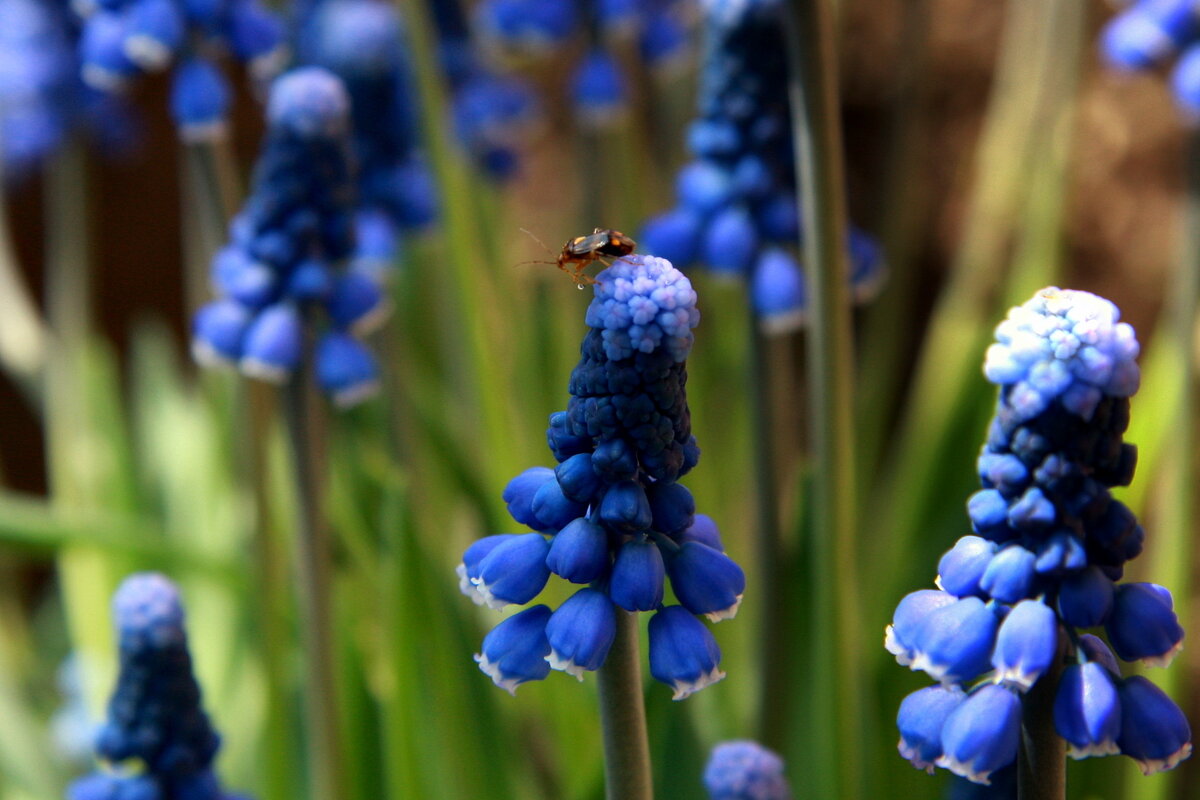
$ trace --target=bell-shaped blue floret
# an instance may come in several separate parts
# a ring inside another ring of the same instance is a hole
[[[222,363],[233,364],[240,359],[242,352],[242,343],[253,317],[249,310],[237,302],[225,299],[209,303],[198,311],[193,322],[191,350],[195,360],[202,365],[210,365]]]
[[[665,259],[681,269],[696,260],[700,233],[704,222],[697,213],[682,206],[654,217],[644,223],[637,240],[642,251]]]
[[[475,7],[475,26],[479,36],[490,46],[527,54],[541,54],[564,43],[577,26],[579,11],[577,5],[569,0],[486,0]]]
[[[586,510],[586,505],[571,500],[565,496],[558,482],[554,477],[554,472],[550,471],[551,479],[541,485],[533,496],[531,508],[536,524],[532,526],[538,530],[549,533],[556,532],[573,520],[583,515]]]
[[[715,746],[704,769],[703,780],[709,800],[790,800],[792,794],[784,774],[784,763],[780,756],[753,741],[727,741]]]
[[[716,274],[735,277],[748,275],[759,248],[758,234],[752,218],[747,210],[740,206],[730,206],[717,213],[702,234],[701,260]]]
[[[855,227],[851,227],[847,234],[847,247],[849,252],[851,293],[855,302],[863,303],[872,299],[879,293],[887,273],[887,267],[881,245],[873,236]]]
[[[319,259],[310,258],[302,261],[294,266],[287,278],[285,289],[286,294],[297,300],[321,300],[327,297],[331,291],[334,283],[334,277],[328,265]]]
[[[945,720],[967,697],[960,688],[935,685],[914,692],[905,697],[899,708],[896,723],[900,733],[898,748],[900,755],[906,759],[916,768],[933,774],[937,760],[943,755],[941,736]]]
[[[499,610],[510,603],[520,605],[527,603],[540,593],[549,578],[549,570],[546,566],[546,556],[549,550],[549,543],[545,537],[537,532],[512,537],[497,546],[482,559],[479,566],[479,576],[472,579],[487,606]]]
[[[1036,556],[1019,545],[1011,545],[999,551],[989,562],[980,580],[980,588],[990,596],[1004,603],[1014,603],[1029,596],[1034,585]]]
[[[966,536],[959,539],[951,550],[947,551],[938,562],[938,570],[937,585],[943,590],[958,597],[980,594],[980,580],[997,549],[995,543],[976,536]]]
[[[1121,710],[1121,726],[1117,741],[1120,752],[1136,761],[1145,775],[1171,769],[1191,754],[1192,748],[1190,727],[1184,713],[1164,692],[1143,676],[1133,676],[1121,682],[1118,687]]]
[[[988,785],[990,773],[1012,764],[1017,754],[1021,723],[1021,702],[1017,695],[1005,688],[994,685],[985,685],[970,694],[946,719],[942,732],[943,755],[937,760],[937,764],[973,782]]]
[[[605,482],[614,483],[635,478],[638,470],[637,454],[624,437],[617,437],[599,441],[591,455],[593,469]]]
[[[1112,610],[1106,622],[1106,629],[1109,641],[1118,656],[1125,661],[1140,660],[1150,666],[1168,666],[1182,647],[1184,632],[1177,619],[1169,590],[1151,583],[1122,584],[1116,588]]]
[[[456,572],[459,577],[459,587],[461,592],[472,599],[476,605],[483,605],[484,597],[480,592],[474,579],[480,578],[480,565],[483,559],[493,550],[501,544],[519,535],[517,534],[496,534],[479,539],[464,551],[462,560],[456,568]]]
[[[123,46],[127,57],[142,69],[149,72],[164,69],[172,60],[183,44],[186,33],[184,19],[178,4],[170,0],[136,0],[127,6],[126,33]]]
[[[1121,726],[1121,709],[1117,691],[1112,674],[1097,661],[1088,661],[1082,664],[1072,664],[1066,668],[1059,679],[1053,710],[1056,731],[1068,744],[1068,754],[1077,759],[1094,756],[1112,755],[1120,752],[1116,742]]]
[[[684,541],[676,552],[671,555],[667,562],[667,572],[670,577],[672,588],[683,607],[693,614],[705,615],[713,622],[733,618],[736,614],[745,590],[745,575],[740,566],[725,554],[697,541]]]
[[[885,628],[885,649],[895,656],[900,665],[907,666],[911,664],[915,653],[910,642],[916,641],[918,629],[928,615],[940,608],[956,603],[957,598],[945,591],[931,590],[918,590],[907,595],[899,602],[893,616],[893,621]]]
[[[610,486],[600,502],[599,509],[599,519],[606,526],[615,531],[631,533],[639,533],[650,529],[653,519],[650,503],[642,486],[637,481],[625,480]]]
[[[1200,118],[1200,46],[1193,44],[1184,53],[1174,67],[1171,77],[1171,88],[1177,105],[1193,122]]]
[[[646,491],[652,514],[651,529],[669,535],[675,534],[691,526],[694,520],[696,504],[691,492],[685,487],[677,483],[656,482],[650,485]]]
[[[1198,22],[1196,13],[1191,3],[1178,0],[1151,0],[1132,4],[1108,24],[1101,37],[1101,51],[1108,62],[1115,67],[1131,70],[1143,69],[1153,66],[1169,57],[1184,43],[1196,35]]]
[[[672,687],[674,691],[673,700],[680,700],[726,677],[719,667],[722,652],[707,627],[681,606],[667,606],[658,611],[651,619],[648,627],[650,669],[654,678]]]
[[[1106,643],[1096,635],[1086,633],[1079,636],[1078,647],[1089,661],[1095,661],[1105,667],[1114,678],[1119,678],[1121,674],[1121,669],[1116,657]]]
[[[288,72],[273,83],[267,105],[268,122],[273,128],[303,140],[336,139],[344,135],[349,125],[350,100],[343,83],[336,75],[320,67],[301,67]]]
[[[555,611],[546,626],[546,634],[551,646],[551,653],[546,658],[551,668],[564,671],[582,680],[584,671],[594,671],[602,666],[616,635],[616,609],[607,594],[596,589],[585,587],[576,592]]]
[[[77,780],[70,785],[67,791],[67,800],[163,800],[164,796],[157,780],[147,774],[125,774],[109,772],[95,772]]]
[[[269,265],[250,258],[242,247],[232,244],[221,249],[214,257],[211,269],[212,282],[218,291],[249,307],[258,309],[274,301],[279,293],[279,276]]]
[[[605,575],[610,565],[607,531],[601,526],[586,517],[580,517],[565,526],[552,539],[546,562],[549,569],[554,573],[573,583],[587,584],[599,579]]]
[[[359,340],[347,333],[331,332],[324,335],[317,344],[315,355],[315,370],[318,384],[339,408],[351,407],[373,396],[379,390],[379,370],[372,352]]]
[[[1025,490],[1030,476],[1028,468],[1019,458],[1010,453],[983,452],[977,459],[977,472],[984,488],[999,490],[1003,495],[1011,497],[1021,494]]]
[[[995,489],[985,489],[974,493],[968,500],[967,507],[968,514],[975,532],[993,541],[1002,541],[1010,537],[1011,533],[1007,529],[1008,504],[1001,492]]]
[[[350,330],[359,335],[364,335],[377,328],[387,316],[390,310],[390,305],[379,285],[371,276],[360,272],[348,271],[339,276],[325,304],[332,323],[337,327]]]
[[[785,333],[799,329],[805,319],[806,295],[804,277],[798,262],[790,253],[780,248],[770,248],[761,252],[755,262],[751,278],[750,290],[754,309],[762,326],[769,333]]]
[[[1053,610],[1039,600],[1025,600],[1016,604],[1000,625],[992,657],[992,663],[996,671],[995,682],[1007,684],[1022,691],[1028,691],[1047,669],[1051,666],[1058,651],[1058,622]]]
[[[170,103],[172,116],[182,139],[186,142],[199,142],[212,141],[224,135],[231,99],[231,91],[227,80],[217,67],[209,59],[191,58],[178,65],[173,74]]]
[[[713,162],[705,160],[691,162],[680,169],[676,179],[676,194],[683,206],[701,217],[707,217],[726,205],[732,195],[732,179],[728,172]]]
[[[284,41],[284,30],[280,19],[256,0],[233,0],[228,7],[227,35],[230,48],[236,58],[249,64],[252,72],[261,77],[270,73],[282,50]]]
[[[968,597],[931,611],[924,620],[915,625],[907,642],[913,653],[910,669],[924,671],[933,679],[947,684],[971,680],[989,669],[992,650],[998,625],[997,611],[976,597]]]
[[[561,462],[555,469],[555,474],[562,492],[568,499],[578,503],[589,504],[602,486],[602,480],[592,467],[592,455],[587,453],[579,453]]]
[[[536,529],[541,526],[533,510],[533,500],[538,490],[548,482],[555,479],[553,470],[541,466],[528,468],[509,481],[502,493],[502,498],[512,518],[519,524]]]
[[[1112,608],[1115,594],[1114,583],[1096,566],[1090,566],[1065,578],[1060,585],[1058,596],[1058,611],[1064,623],[1072,627],[1087,628],[1104,624]]]
[[[578,62],[571,77],[571,92],[576,118],[585,126],[596,128],[611,126],[629,107],[629,89],[614,57],[604,50],[594,49]]]
[[[629,611],[648,611],[656,609],[661,605],[664,592],[665,567],[662,555],[657,545],[646,539],[634,539],[624,543],[618,551],[613,566],[608,591],[615,604]]]
[[[295,306],[289,303],[282,303],[267,308],[260,312],[250,325],[245,335],[239,368],[245,375],[280,384],[287,380],[300,363],[303,343],[303,331],[299,313]]]
[[[82,79],[90,86],[105,92],[121,89],[128,80],[139,72],[139,68],[126,54],[124,46],[128,26],[122,13],[101,9],[91,14],[82,30],[79,46]]]
[[[692,525],[674,537],[680,544],[691,541],[706,545],[720,552],[724,552],[723,544],[720,535],[719,529],[715,521],[706,514],[696,514]]]
[[[546,658],[550,653],[550,647],[545,630],[551,615],[550,607],[543,605],[537,605],[522,611],[500,622],[484,637],[480,653],[475,654],[474,658],[483,672],[491,677],[496,685],[514,695],[517,687],[524,682],[544,679],[551,670]]]

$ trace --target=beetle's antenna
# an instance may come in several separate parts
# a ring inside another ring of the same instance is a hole
[[[558,261],[553,251],[539,238],[529,230],[522,227],[518,229],[529,236],[541,246],[554,260],[549,261],[535,260],[529,260],[517,263],[513,266],[520,266],[528,264],[543,264],[558,265]]]

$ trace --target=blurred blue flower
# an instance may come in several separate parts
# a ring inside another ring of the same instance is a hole
[[[108,710],[108,719],[97,736],[95,748],[106,768],[78,780],[68,789],[68,800],[233,800],[222,793],[211,768],[221,741],[201,706],[201,691],[193,674],[183,610],[177,587],[159,573],[137,573],[124,580],[113,598],[113,615],[118,634],[120,669]]]
[[[1200,14],[1191,0],[1135,0],[1121,10],[1107,25],[1101,33],[1099,48],[1106,61],[1116,70],[1131,71],[1151,69],[1178,57],[1170,82],[1176,102],[1180,109],[1193,123],[1200,121]]]
[[[723,742],[714,747],[704,770],[703,781],[710,800],[789,800],[792,796],[788,782],[784,775],[784,762],[778,754],[752,741],[744,740]]]
[[[502,496],[513,519],[537,533],[495,535],[480,540],[466,550],[458,569],[461,590],[476,602],[496,608],[533,601],[553,573],[572,583],[587,584],[552,613],[509,618],[490,634],[476,659],[496,683],[511,691],[522,682],[546,676],[529,660],[549,642],[548,665],[579,677],[602,666],[615,635],[618,611],[656,611],[649,624],[650,672],[682,698],[722,678],[719,646],[698,615],[717,621],[735,616],[745,588],[745,573],[722,550],[715,522],[695,512],[695,498],[676,482],[696,464],[700,453],[691,431],[685,388],[686,360],[699,319],[695,293],[685,276],[661,258],[636,255],[620,259],[596,278],[580,360],[570,377],[568,410],[551,415],[547,438],[558,468],[532,467],[510,480]],[[664,606],[664,592],[669,582],[680,604]]]
[[[933,762],[978,783],[1013,762],[1020,717],[1020,695],[1054,674],[1053,713],[1057,730],[1076,758],[1122,753],[1136,759],[1147,773],[1172,767],[1191,753],[1190,729],[1173,702],[1141,677],[1122,679],[1117,658],[1165,667],[1182,646],[1183,635],[1168,590],[1151,583],[1120,583],[1125,563],[1141,551],[1143,532],[1132,513],[1111,495],[1111,487],[1130,483],[1137,451],[1122,438],[1129,421],[1129,397],[1139,388],[1138,341],[1113,304],[1087,292],[1047,288],[1007,315],[987,352],[983,373],[1000,388],[996,409],[976,470],[983,488],[966,504],[975,534],[961,538],[939,561],[937,583],[942,591],[919,590],[902,599],[886,632],[885,647],[901,664],[926,673],[956,692],[970,689],[967,699],[941,722],[910,696],[900,715],[901,753],[921,769]],[[1111,646],[1077,629],[1102,627]],[[942,754],[935,759],[934,727],[940,725]]]
[[[643,251],[672,259],[681,268],[698,261],[717,275],[747,281],[752,305],[765,331],[775,334],[803,326],[807,299],[803,276],[796,256],[800,234],[788,94],[786,54],[783,39],[782,3],[778,0],[732,3],[709,0],[703,3],[705,41],[697,116],[688,133],[688,146],[695,160],[683,168],[676,179],[676,207],[648,220],[638,237]],[[867,301],[876,293],[884,271],[882,251],[870,236],[852,227],[847,238],[850,272],[846,277],[856,301]]]
[[[350,99],[340,79],[322,68],[308,67],[292,71],[275,81],[267,104],[268,136],[257,168],[253,193],[230,227],[231,241],[213,260],[213,286],[225,296],[200,309],[193,322],[193,354],[201,364],[234,363],[248,376],[283,383],[297,370],[305,353],[307,336],[314,337],[315,374],[322,389],[340,406],[352,405],[368,397],[378,386],[378,368],[368,349],[357,339],[380,322],[388,307],[375,270],[355,271],[354,175],[350,150]]]

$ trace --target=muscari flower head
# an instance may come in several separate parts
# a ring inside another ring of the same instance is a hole
[[[710,800],[789,800],[792,796],[788,782],[784,776],[784,762],[779,755],[753,741],[744,740],[722,742],[714,747],[704,770],[703,781]]]
[[[201,706],[201,690],[194,677],[185,627],[185,615],[176,586],[159,573],[139,573],[126,578],[113,598],[113,611],[120,656],[119,677],[108,707],[108,718],[97,736],[95,750],[106,767],[74,782],[67,792],[68,800],[235,800],[222,792],[211,767],[221,741]]]
[[[193,324],[193,352],[200,363],[232,363],[248,376],[283,383],[296,371],[304,357],[308,329],[319,326],[314,351],[317,382],[337,405],[349,406],[369,396],[377,386],[377,364],[359,337],[380,322],[387,312],[387,299],[375,276],[354,264],[354,175],[350,153],[350,100],[340,79],[324,69],[306,66],[282,76],[273,85],[267,108],[268,137],[257,168],[253,193],[231,227],[231,241],[216,255],[212,267],[213,283],[221,298],[198,311]]]
[[[83,80],[96,89],[109,92],[124,89],[140,75],[173,68],[171,98],[171,110],[181,137],[186,141],[210,141],[224,135],[233,91],[213,55],[225,52],[246,65],[251,74],[262,81],[276,73],[284,55],[282,22],[258,0],[228,0],[224,2],[200,3],[183,0],[86,0],[74,3],[84,16],[79,48]]]
[[[1191,753],[1190,729],[1179,707],[1142,677],[1122,678],[1117,658],[1165,667],[1182,646],[1183,635],[1167,589],[1150,583],[1119,583],[1125,562],[1140,553],[1143,533],[1132,513],[1111,495],[1111,488],[1131,481],[1137,451],[1121,440],[1129,419],[1129,397],[1138,389],[1137,340],[1112,303],[1086,292],[1048,288],[1008,314],[987,354],[983,373],[1000,388],[996,411],[976,467],[983,488],[966,504],[974,533],[959,540],[938,562],[937,590],[916,591],[900,601],[884,642],[900,663],[942,682],[905,699],[898,720],[901,753],[919,768],[943,767],[983,785],[1013,762],[1019,737],[1021,696],[1041,680],[1055,680],[1053,713],[1056,728],[1075,758],[1121,753],[1135,759],[1147,773],[1173,767]],[[1103,628],[1108,641],[1077,632],[1079,628]]]
[[[512,692],[522,682],[544,678],[548,667],[579,676],[602,667],[616,632],[618,612],[653,611],[649,626],[651,675],[672,687],[678,700],[722,678],[719,646],[699,615],[714,621],[734,617],[746,585],[742,569],[724,553],[713,521],[696,513],[693,495],[677,481],[697,463],[699,451],[692,433],[685,389],[687,358],[699,318],[695,293],[685,276],[661,258],[636,255],[621,258],[596,278],[580,359],[571,376],[568,409],[551,415],[547,437],[557,468],[533,467],[512,479],[503,494],[512,519],[536,532],[487,536],[467,549],[458,568],[461,589],[477,603],[497,608],[534,601],[553,574],[583,586],[555,610],[539,604],[505,620],[488,635],[476,660],[498,685]],[[668,583],[677,603],[665,600]]]
[[[1134,0],[1110,21],[1101,34],[1098,48],[1109,65],[1120,71],[1136,71],[1153,69],[1176,58],[1170,81],[1173,96],[1179,108],[1191,122],[1200,122],[1200,15],[1193,0]]]
[[[795,255],[800,235],[782,17],[782,3],[777,0],[732,3],[710,0],[703,3],[705,41],[697,119],[690,126],[687,143],[694,160],[680,171],[676,184],[676,207],[646,222],[638,238],[643,250],[668,258],[681,267],[700,262],[718,276],[747,282],[750,299],[764,331],[777,333],[794,330],[805,322],[806,292],[800,264]],[[857,301],[871,298],[884,272],[881,251],[867,234],[852,228],[846,240],[851,283]]]

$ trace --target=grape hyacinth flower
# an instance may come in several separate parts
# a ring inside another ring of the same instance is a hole
[[[350,154],[350,101],[342,82],[333,74],[316,66],[293,70],[275,81],[268,101],[268,138],[257,167],[252,195],[230,227],[231,241],[215,256],[212,266],[213,284],[222,297],[199,310],[193,322],[193,353],[200,364],[234,363],[245,375],[284,384],[301,365],[309,330],[316,327],[315,370],[319,386],[339,406],[350,406],[370,396],[377,388],[378,365],[360,338],[378,324],[387,313],[387,300],[372,272],[345,266],[354,253],[354,176]]]
[[[355,261],[360,267],[385,274],[394,262],[402,233],[427,227],[437,216],[433,178],[419,151],[418,115],[404,27],[396,6],[386,0],[326,0],[312,5],[300,26],[299,61],[324,68],[341,77],[351,100],[353,150],[357,164],[358,206],[355,218],[356,242]]]
[[[682,267],[702,263],[715,275],[746,281],[755,313],[766,332],[787,332],[803,325],[806,303],[804,280],[796,253],[801,236],[795,172],[786,57],[783,34],[783,4],[778,0],[757,0],[734,4],[708,0],[702,4],[705,35],[697,119],[689,127],[687,145],[694,159],[676,175],[676,206],[646,222],[638,238],[644,251],[657,254]],[[847,241],[852,274],[848,276],[856,300],[864,301],[873,296],[882,279],[883,263],[880,248],[866,233],[852,228]]]
[[[703,781],[710,800],[791,800],[790,786],[783,774],[784,762],[777,754],[753,741],[727,741],[714,746],[704,770]]]
[[[1130,483],[1137,451],[1121,439],[1129,421],[1129,399],[1139,387],[1138,342],[1113,303],[1086,292],[1048,288],[1009,312],[986,356],[984,375],[1000,389],[994,418],[976,465],[982,486],[966,504],[975,534],[963,537],[938,562],[937,590],[919,590],[902,599],[886,632],[885,646],[902,665],[925,672],[938,683],[907,696],[899,711],[900,753],[915,766],[932,772],[937,765],[982,785],[1014,763],[1021,738],[1022,712],[1034,695],[1052,699],[1053,726],[1074,758],[1122,753],[1134,759],[1146,774],[1172,768],[1192,753],[1191,732],[1181,710],[1142,676],[1123,677],[1117,659],[1165,667],[1182,646],[1183,635],[1166,588],[1148,583],[1120,583],[1125,563],[1141,552],[1144,532],[1131,511],[1111,495],[1110,488]],[[1104,629],[1108,642],[1080,628]]]
[[[194,677],[185,627],[185,616],[177,587],[159,573],[137,573],[124,580],[113,598],[114,622],[118,632],[120,667],[116,686],[108,706],[108,718],[96,738],[96,753],[106,767],[75,781],[68,790],[67,800],[238,800],[221,790],[212,767],[221,742],[201,704],[201,690]]]
[[[270,79],[282,65],[285,54],[282,23],[260,0],[227,0],[223,2],[188,2],[184,0],[80,0],[74,4],[84,18],[79,48],[84,82],[99,90],[111,92],[124,89],[139,76],[172,68],[171,111],[181,137],[188,142],[210,142],[224,136],[232,90],[218,63],[222,54],[228,54],[247,66],[249,73],[258,80]]]
[[[1176,58],[1170,81],[1172,94],[1178,107],[1192,122],[1200,122],[1200,12],[1192,0],[1134,0],[1110,21],[1101,34],[1100,49],[1106,61],[1115,69],[1129,72],[1153,69]]]
[[[714,522],[697,512],[692,494],[677,481],[696,465],[700,453],[691,429],[685,387],[687,358],[699,318],[695,293],[686,277],[662,258],[634,255],[622,258],[597,276],[579,362],[570,376],[568,409],[551,415],[547,438],[558,467],[533,467],[513,478],[502,495],[514,520],[536,532],[487,536],[467,549],[458,568],[461,589],[476,602],[496,609],[533,602],[553,574],[582,587],[555,610],[538,604],[504,620],[486,637],[476,660],[497,685],[512,692],[523,682],[545,678],[549,667],[581,677],[603,666],[616,632],[618,610],[654,612],[648,625],[651,675],[672,687],[679,700],[722,678],[719,647],[699,615],[715,622],[735,616],[746,584],[741,568],[723,552]],[[676,602],[664,595],[669,582]]]

